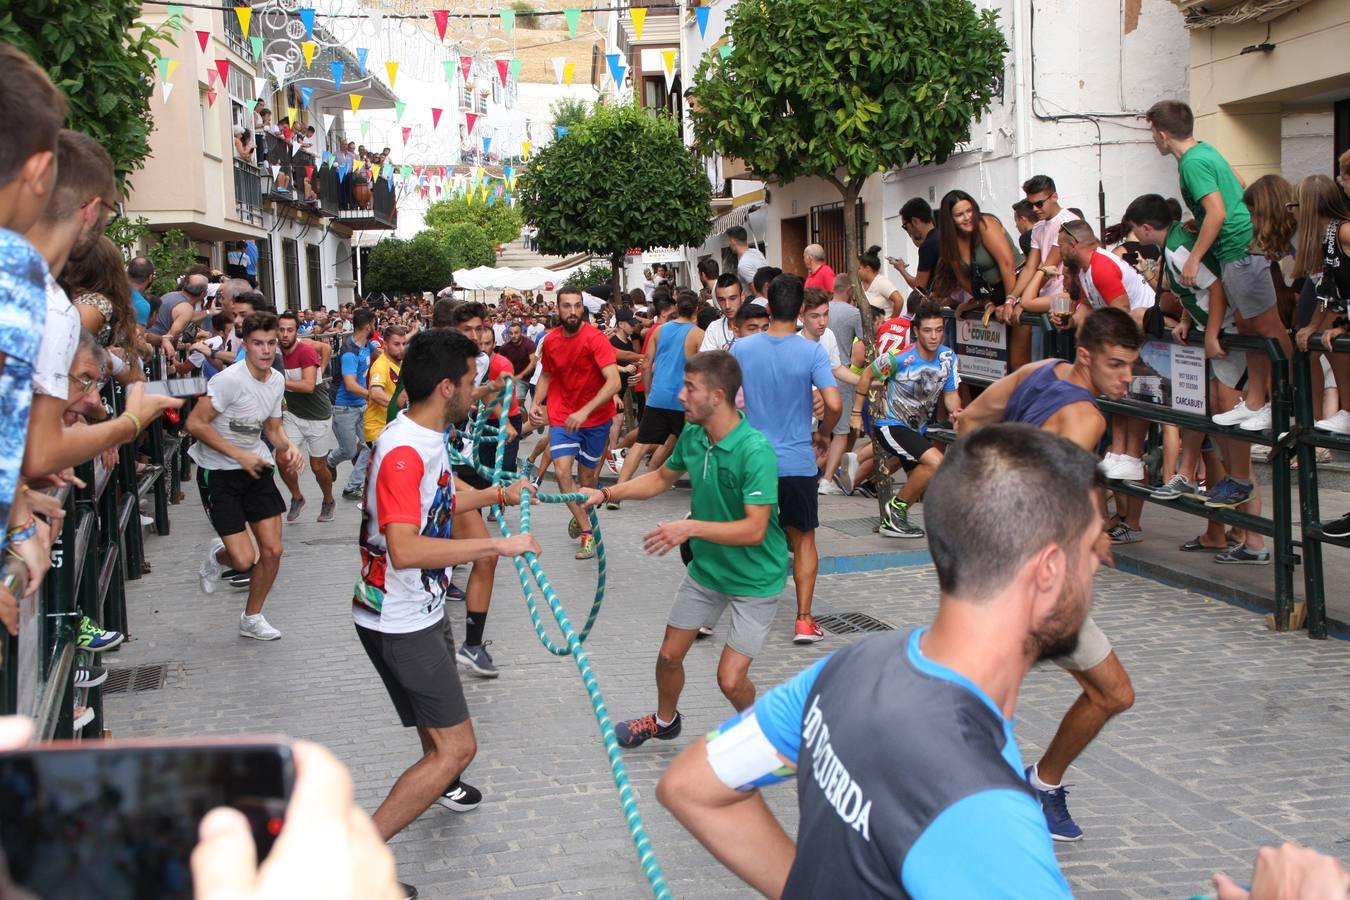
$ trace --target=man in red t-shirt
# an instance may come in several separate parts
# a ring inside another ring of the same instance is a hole
[[[580,289],[565,287],[557,293],[557,306],[562,325],[550,332],[541,352],[542,371],[530,417],[535,424],[543,427],[547,415],[550,451],[559,488],[564,494],[576,491],[571,469],[574,457],[579,464],[578,478],[582,486],[595,488],[615,408],[612,401],[621,384],[614,348],[599,330],[585,321],[586,313]],[[595,556],[595,541],[589,526],[589,519],[580,503],[568,503],[574,517],[568,535],[581,540],[576,559],[587,559]]]
[[[819,287],[827,293],[832,293],[834,288],[835,273],[826,261],[826,255],[822,246],[818,244],[810,244],[803,250],[803,260],[808,273],[804,283],[804,288]]]

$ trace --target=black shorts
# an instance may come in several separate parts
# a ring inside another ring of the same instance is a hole
[[[453,470],[455,477],[461,480],[471,488],[477,490],[485,489],[491,486],[491,482],[470,465],[454,465]],[[494,460],[495,466],[495,444],[493,444]]]
[[[468,720],[469,714],[454,657],[455,649],[450,620],[447,615],[440,623],[410,633],[386,633],[356,625],[356,631],[366,653],[382,680],[404,727],[449,728]]]
[[[902,467],[907,472],[911,472],[919,463],[919,459],[934,446],[922,435],[904,425],[874,426],[872,437],[879,447],[884,447],[889,455],[898,458]]]
[[[657,407],[648,405],[643,413],[635,442],[642,444],[661,445],[672,435],[678,437],[686,425],[685,412]]]
[[[275,484],[272,470],[268,470],[261,478],[255,478],[242,470],[209,470],[198,466],[197,483],[204,508],[217,534],[224,537],[244,532],[247,524],[281,516],[287,507]]]
[[[778,484],[779,523],[784,528],[792,528],[802,532],[811,532],[818,528],[818,479],[814,476],[779,476]]]

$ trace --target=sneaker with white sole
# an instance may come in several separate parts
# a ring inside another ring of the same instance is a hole
[[[1239,429],[1248,432],[1256,432],[1269,430],[1272,426],[1271,404],[1267,404],[1254,412],[1252,415],[1239,424]]]
[[[1141,459],[1123,454],[1109,454],[1113,459],[1102,468],[1104,477],[1111,480],[1134,481],[1141,481],[1145,476],[1145,470]]]
[[[306,504],[306,500],[302,497],[292,497],[289,503],[288,511],[285,519],[288,524],[296,522],[299,519],[301,512]]]
[[[457,779],[436,801],[439,805],[457,812],[469,812],[476,808],[482,802],[482,795],[479,790]]]
[[[1314,428],[1320,431],[1339,434],[1350,434],[1350,411],[1342,409],[1332,416],[1325,419],[1315,421]]]
[[[822,496],[831,495],[842,495],[845,493],[841,487],[836,484],[831,479],[823,478],[819,481],[817,494]]]
[[[1200,488],[1184,476],[1178,473],[1167,482],[1152,491],[1150,497],[1155,500],[1170,501],[1186,497],[1194,497]]]
[[[267,622],[262,614],[250,615],[241,613],[239,629],[240,635],[262,641],[271,641],[281,638],[281,633]]]
[[[73,717],[72,726],[74,731],[78,732],[94,721],[95,715],[94,711],[91,707],[83,706],[76,706],[73,710]]]
[[[1266,549],[1255,551],[1248,548],[1243,544],[1230,550],[1216,555],[1214,561],[1221,564],[1267,565],[1271,563],[1271,552]]]
[[[203,593],[212,594],[218,588],[227,566],[218,560],[217,552],[224,549],[223,541],[217,540],[210,547],[199,568],[199,584]]]
[[[499,676],[499,672],[487,648],[491,641],[484,641],[483,645],[473,646],[462,644],[457,651],[455,658],[458,665],[468,669],[478,676],[485,678],[495,678]]]
[[[857,481],[857,474],[860,466],[856,452],[848,452],[843,455],[841,463],[835,475],[836,482],[846,494],[852,494]]]
[[[1239,425],[1257,412],[1248,407],[1244,400],[1240,400],[1230,411],[1217,414],[1211,417],[1214,424],[1229,427]]]
[[[101,685],[108,679],[108,671],[102,666],[85,666],[81,665],[75,668],[73,680],[73,686],[77,689],[84,689],[96,687]]]
[[[1142,530],[1131,528],[1122,522],[1108,530],[1108,534],[1113,545],[1138,543],[1144,539],[1144,534]]]

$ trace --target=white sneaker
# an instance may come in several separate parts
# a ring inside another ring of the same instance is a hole
[[[818,495],[843,495],[844,491],[829,478],[822,478],[819,483],[818,488]]]
[[[1272,427],[1271,405],[1267,404],[1258,410],[1254,411],[1252,415],[1239,424],[1239,428],[1244,431],[1255,432],[1268,430]]]
[[[1103,470],[1104,476],[1109,479],[1128,481],[1139,481],[1145,477],[1145,470],[1141,459],[1122,454],[1108,454],[1114,458]]]
[[[1113,477],[1108,474],[1115,468],[1116,462],[1120,455],[1111,451],[1107,451],[1099,462],[1097,466],[1103,477]]]
[[[199,580],[201,590],[208,595],[214,593],[220,582],[226,566],[217,560],[217,552],[224,549],[223,541],[217,540],[209,549],[199,568]]]
[[[860,467],[857,452],[846,452],[843,457],[837,475],[841,487],[846,493],[851,494],[857,483],[857,475]]]
[[[1350,434],[1350,411],[1342,409],[1329,418],[1316,421],[1313,426],[1316,430],[1340,434]]]
[[[1212,420],[1216,425],[1225,426],[1237,426],[1254,415],[1256,411],[1252,410],[1246,405],[1245,400],[1240,400],[1232,410],[1212,416]]]
[[[263,641],[275,640],[281,638],[281,633],[267,622],[262,614],[251,615],[241,614],[239,630],[240,635]]]

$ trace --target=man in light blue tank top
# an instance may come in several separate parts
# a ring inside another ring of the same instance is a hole
[[[662,324],[657,333],[647,345],[642,371],[647,399],[634,446],[627,454],[617,483],[622,484],[631,479],[645,456],[652,452],[651,470],[655,471],[662,465],[685,426],[685,410],[678,397],[683,386],[686,359],[698,352],[705,333],[694,322],[699,303],[698,295],[688,290],[681,290],[676,299],[676,317]]]
[[[959,415],[956,429],[964,435],[996,422],[1022,422],[1066,438],[1095,454],[1106,430],[1106,420],[1096,403],[1098,395],[1117,401],[1126,395],[1144,336],[1127,312],[1109,307],[1092,311],[1081,324],[1073,363],[1052,359],[1029,364],[994,383]],[[1084,690],[1066,714],[1040,761],[1026,770],[1027,779],[1038,794],[1052,837],[1058,841],[1079,841],[1083,833],[1069,813],[1062,780],[1066,769],[1112,718],[1132,706],[1134,694],[1130,679],[1105,635],[1089,615],[1080,632],[1076,650],[1053,660],[1072,674]],[[1097,548],[1104,562],[1111,562],[1109,537],[1102,531]]]

